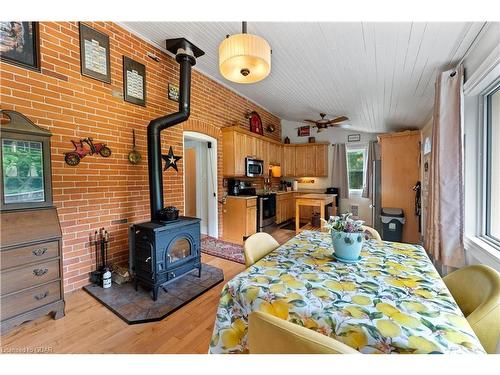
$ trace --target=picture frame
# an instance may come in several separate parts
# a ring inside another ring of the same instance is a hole
[[[359,134],[351,134],[347,137],[348,142],[359,142],[361,139],[361,135]]]
[[[177,85],[170,83],[168,83],[168,99],[173,101],[178,102],[179,100],[179,88]]]
[[[297,136],[302,137],[309,137],[310,135],[310,126],[309,125],[298,127]]]
[[[123,82],[124,100],[137,105],[146,106],[146,69],[145,65],[134,60],[126,56],[123,56]]]
[[[107,83],[111,83],[110,49],[110,43],[109,36],[97,30],[92,28],[84,23],[80,22],[79,25],[80,47],[80,55],[81,75]]]
[[[40,72],[40,59],[39,36],[39,22],[10,21],[0,21],[0,60],[20,67]]]

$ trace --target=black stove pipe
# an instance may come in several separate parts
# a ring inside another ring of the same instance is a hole
[[[148,165],[149,181],[151,221],[159,221],[159,211],[163,209],[163,188],[161,142],[161,131],[187,120],[190,114],[191,69],[196,64],[196,58],[205,53],[183,38],[167,40],[167,49],[175,55],[176,60],[180,65],[179,88],[179,111],[150,121],[147,131],[148,151]]]

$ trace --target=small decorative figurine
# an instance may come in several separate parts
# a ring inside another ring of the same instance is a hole
[[[94,143],[92,138],[86,138],[78,140],[80,142],[71,141],[75,149],[72,151],[65,153],[65,162],[71,166],[75,166],[79,164],[81,159],[88,155],[99,154],[104,157],[108,157],[112,154],[110,148],[103,143]]]

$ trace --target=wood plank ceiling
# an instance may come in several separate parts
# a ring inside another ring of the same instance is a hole
[[[353,130],[376,132],[422,127],[431,117],[434,99],[434,83],[437,72],[450,67],[458,62],[481,29],[482,23],[463,22],[407,23],[348,23],[248,22],[248,32],[262,36],[270,43],[272,50],[272,67],[270,76],[259,83],[248,85],[235,84],[224,79],[218,71],[218,46],[227,34],[241,33],[241,22],[123,22],[123,27],[163,48],[165,39],[184,36],[205,51],[206,55],[199,59],[195,68],[286,120],[299,121],[305,118],[319,118],[318,112],[325,112],[329,116],[348,115]]]

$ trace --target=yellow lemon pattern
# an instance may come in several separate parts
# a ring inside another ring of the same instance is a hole
[[[362,259],[356,264],[339,263],[332,256],[331,236],[327,233],[304,231],[228,282],[222,290],[209,349],[210,353],[243,353],[247,351],[247,334],[248,316],[253,311],[262,311],[332,337],[364,353],[485,353],[480,343],[421,246],[389,242],[367,241],[363,244]]]

